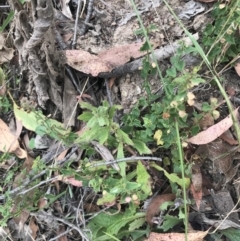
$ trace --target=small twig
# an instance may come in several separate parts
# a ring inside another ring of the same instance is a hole
[[[108,207],[106,207],[95,213],[93,214],[95,215],[93,215],[89,218],[85,221],[88,222],[95,217],[101,213],[106,211],[106,210],[110,208],[110,206]]]
[[[112,107],[113,103],[112,101],[111,92],[109,87],[109,83],[107,79],[105,77],[105,82],[107,94],[108,100],[111,107]]]
[[[61,218],[60,218],[50,215],[43,211],[41,211],[41,214],[36,213],[32,213],[31,211],[30,215],[33,216],[37,217],[36,218],[41,215],[41,216],[45,216],[45,218],[50,218],[54,221],[57,221],[62,223],[65,224],[71,228],[76,230],[77,231],[78,231],[82,238],[83,238],[89,241],[88,237],[84,234],[82,230],[73,224],[69,222],[68,221]]]
[[[53,181],[58,179],[58,177],[52,177],[54,178],[50,178],[46,180],[40,182],[36,185],[28,189],[18,193],[18,195],[24,195],[30,191],[36,188],[41,186],[42,185]]]
[[[85,19],[84,23],[81,29],[81,35],[84,35],[86,33],[87,27],[87,23],[89,23],[93,10],[93,8],[94,0],[89,0],[88,5],[87,11],[87,15]]]
[[[20,192],[27,186],[34,181],[40,177],[44,175],[48,172],[48,169],[45,170],[36,175],[32,178],[31,179],[27,178],[24,181],[22,185],[10,191],[9,191],[8,195],[11,196],[16,195]],[[57,162],[58,167],[59,166],[66,163],[70,158],[72,155],[78,148],[76,145],[75,147],[73,147],[69,154],[66,155],[61,161]],[[5,200],[5,195],[0,195],[0,200]],[[28,174],[30,175],[34,175],[34,173],[32,171]]]
[[[75,49],[76,47],[77,30],[78,27],[79,13],[82,6],[82,0],[78,0],[78,4],[76,17],[75,21],[74,32],[74,36],[72,45],[72,49]]]
[[[136,156],[132,156],[134,157],[120,158],[122,159],[112,160],[108,162],[109,163],[103,162],[93,164],[90,166],[89,167],[89,168],[101,166],[107,165],[111,164],[111,165],[115,163],[124,162],[134,161],[143,160],[149,160],[160,161],[161,163],[162,159],[161,158],[153,157],[146,157]]]
[[[65,232],[61,233],[57,236],[55,237],[50,239],[49,241],[60,240],[59,238],[67,234],[73,230],[73,228],[69,229],[68,228]]]

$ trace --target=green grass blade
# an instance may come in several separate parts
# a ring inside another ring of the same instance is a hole
[[[7,17],[3,23],[3,24],[0,28],[0,32],[3,32],[7,25],[10,23],[14,16],[14,12],[12,11],[10,11]]]

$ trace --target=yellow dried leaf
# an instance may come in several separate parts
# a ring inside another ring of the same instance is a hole
[[[157,145],[163,145],[164,143],[161,139],[162,135],[162,131],[161,130],[157,130],[154,135],[154,139],[157,141]]]

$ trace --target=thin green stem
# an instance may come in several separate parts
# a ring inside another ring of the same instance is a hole
[[[184,167],[183,158],[183,154],[181,142],[180,138],[178,122],[175,118],[175,125],[177,136],[177,143],[179,155],[179,157],[181,165],[182,179],[182,184],[183,192],[184,204],[185,220],[185,241],[189,240],[188,239],[188,217],[187,202],[187,198],[186,189]]]

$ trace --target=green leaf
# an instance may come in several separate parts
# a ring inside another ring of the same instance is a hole
[[[8,14],[7,18],[4,20],[3,24],[0,28],[0,32],[3,32],[6,27],[12,20],[14,16],[14,11],[11,10]]]
[[[107,236],[113,238],[111,239],[118,241],[122,241],[112,235],[106,232],[104,232]]]
[[[87,109],[92,111],[96,111],[98,109],[87,102],[82,101],[81,100],[80,105],[82,109]]]
[[[78,119],[86,122],[90,120],[93,116],[92,112],[83,112],[83,114],[81,114],[78,118]]]
[[[140,49],[140,51],[145,51],[150,50],[150,46],[147,41],[145,41]]]
[[[118,164],[120,168],[120,175],[123,177],[127,176],[126,175],[126,162],[119,162]],[[123,144],[121,141],[118,145],[117,158],[118,159],[124,158],[123,145]]]
[[[203,83],[207,82],[203,79],[201,78],[192,78],[191,81],[191,83],[195,85],[196,86],[202,83]]]
[[[160,171],[163,171],[165,176],[171,181],[171,182],[176,183],[183,188],[183,181],[185,182],[185,186],[187,189],[190,185],[190,179],[185,177],[185,179],[184,180],[178,177],[176,173],[173,173],[169,174],[166,170],[159,166],[154,163],[152,163],[151,166]]]
[[[103,197],[98,199],[97,204],[98,205],[106,205],[115,201],[116,198],[114,194],[109,193],[105,193],[107,194],[103,195]]]
[[[148,195],[152,194],[151,193],[151,178],[147,171],[146,172],[146,167],[140,162],[142,161],[138,161],[137,170],[137,182],[141,184],[141,188],[144,193]]]
[[[240,241],[240,231],[239,229],[229,228],[230,229],[221,230],[217,230],[220,232],[224,235],[229,239],[232,241]]]
[[[128,213],[126,209],[125,215],[120,219],[113,223],[108,227],[107,231],[113,235],[117,235],[118,234],[120,229],[125,226],[130,222],[133,221],[138,218],[145,216],[145,213],[136,213],[136,214],[132,216],[133,215],[128,215]]]
[[[161,227],[163,230],[165,232],[170,229],[174,227],[177,224],[183,221],[177,217],[171,216],[167,214],[168,215],[165,215],[164,219],[165,219],[162,225],[161,226]]]
[[[94,116],[87,122],[87,126],[91,128],[92,127],[96,127],[97,125],[99,129],[98,120],[99,119],[95,116]]]
[[[160,205],[160,210],[163,210],[161,211],[166,210],[167,210],[169,206],[173,205],[175,203],[171,201],[166,201]]]
[[[132,140],[134,144],[134,146],[133,144],[134,148],[136,148],[140,155],[145,154],[152,154],[152,151],[147,147],[145,143],[141,141],[136,139],[132,139]]]
[[[110,129],[109,127],[103,127],[99,130],[101,130],[99,134],[98,139],[100,143],[100,144],[104,144],[107,140],[109,135]]]
[[[166,72],[168,76],[175,78],[177,74],[176,68],[173,66],[171,68],[167,69],[167,71]]]
[[[120,143],[121,142],[122,142],[132,146],[134,145],[133,141],[131,140],[127,134],[120,129],[118,129],[116,133],[116,136]]]
[[[33,111],[27,112],[20,108],[14,103],[13,107],[15,116],[19,121],[21,121],[23,126],[27,129],[35,132],[36,130],[42,126],[42,130],[47,130],[42,132],[42,134],[47,134],[52,137],[55,137],[56,133],[55,132],[64,136],[69,135],[70,131],[65,129],[62,123],[59,122],[53,119],[48,118],[44,116],[41,112],[37,111]],[[50,131],[54,129],[54,131]]]
[[[145,217],[141,217],[143,218],[139,218],[135,220],[131,223],[129,225],[129,231],[133,231],[139,228],[144,224],[146,220],[145,221]]]
[[[142,185],[136,182],[126,182],[126,190],[132,190],[139,189],[141,186]]]
[[[102,126],[109,125],[109,121],[108,118],[107,118],[104,116],[101,116],[97,117],[97,118],[99,126]]]
[[[185,76],[181,76],[176,78],[172,81],[175,83],[180,84],[185,84],[186,82],[186,77]]]

